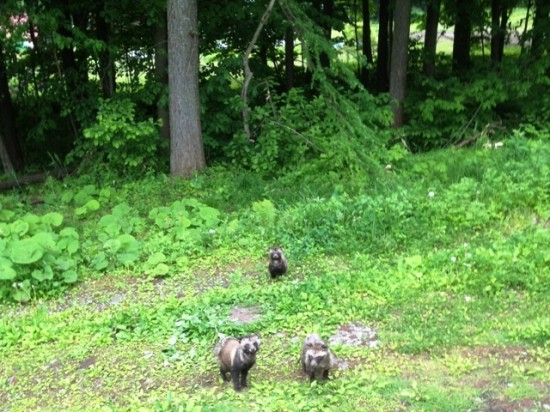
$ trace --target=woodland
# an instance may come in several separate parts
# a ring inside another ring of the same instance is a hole
[[[132,0],[4,0],[0,2],[0,332],[0,410],[151,411],[353,411],[542,411],[550,409],[550,82],[550,2],[543,0]],[[261,344],[247,390],[236,392],[222,381],[212,349],[220,337],[258,334]],[[335,358],[328,380],[311,381],[301,373],[299,361],[303,338],[314,332],[328,342]],[[280,245],[288,260],[288,271],[274,280],[268,275],[268,249]]]

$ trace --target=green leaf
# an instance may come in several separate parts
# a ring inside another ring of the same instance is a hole
[[[71,237],[64,237],[66,238],[61,238],[58,242],[57,246],[58,246],[60,250],[66,250],[69,255],[71,255],[78,251],[79,247],[79,240]]]
[[[42,258],[44,251],[42,247],[39,243],[32,239],[25,239],[12,242],[10,245],[11,252],[10,257],[13,262],[19,264],[30,264],[36,262]]]
[[[103,246],[103,248],[107,250],[108,252],[109,253],[113,255],[116,254],[121,247],[121,243],[119,239],[115,238],[116,239],[110,239],[105,242]]]
[[[10,221],[13,217],[15,214],[15,212],[9,210],[3,209],[1,209],[0,212],[0,221]]]
[[[69,237],[77,239],[79,238],[79,235],[75,228],[71,227],[66,227],[59,232],[59,235],[63,237]]]
[[[100,202],[95,199],[90,199],[85,205],[86,209],[89,211],[95,211],[99,209],[100,207]]]
[[[78,279],[78,275],[76,271],[74,270],[70,270],[63,272],[62,276],[65,283],[73,283],[77,281]]]
[[[63,221],[63,217],[64,216],[59,213],[55,212],[52,212],[42,216],[42,222],[48,225],[56,227],[60,226]]]
[[[211,207],[206,206],[202,206],[199,210],[199,215],[205,222],[205,226],[210,227],[218,225],[220,212],[216,209]]]
[[[10,225],[2,222],[0,224],[0,237],[7,237],[11,234],[11,230]]]
[[[161,263],[157,265],[151,272],[152,275],[159,276],[166,275],[169,271],[169,266],[163,263]]]
[[[45,249],[46,249],[50,250],[54,252],[58,252],[59,250],[56,243],[54,239],[54,234],[50,232],[40,232],[36,234],[31,238],[31,239],[38,243],[41,246]]]
[[[156,252],[148,258],[147,263],[147,265],[151,267],[159,264],[166,261],[166,256],[161,252]]]
[[[1,259],[0,262],[0,280],[10,280],[14,279],[17,275],[17,272],[11,267],[11,263],[9,260],[5,259]]]
[[[35,279],[41,282],[41,281],[48,280],[52,280],[54,277],[53,271],[51,267],[49,266],[45,266],[43,270],[33,270],[31,276]]]
[[[17,220],[11,224],[10,227],[11,233],[19,237],[23,236],[27,233],[29,229],[29,225],[26,221],[22,220]]]
[[[108,261],[104,252],[99,252],[99,253],[95,255],[91,262],[92,265],[95,270],[100,270],[105,269],[108,265]]]
[[[61,202],[65,204],[67,204],[72,200],[74,196],[73,192],[69,190],[62,193],[61,198]]]

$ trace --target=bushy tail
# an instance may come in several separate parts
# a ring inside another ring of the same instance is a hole
[[[225,344],[229,337],[226,336],[222,334],[218,334],[218,335],[220,338],[218,342],[216,344],[213,351],[215,356],[218,357],[221,350]]]

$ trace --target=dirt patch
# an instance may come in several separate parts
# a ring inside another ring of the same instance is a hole
[[[489,399],[486,403],[487,407],[486,412],[510,412],[523,411],[542,410],[546,410],[544,406],[538,401],[530,399],[513,400],[505,399]]]
[[[94,356],[92,356],[85,359],[79,363],[78,369],[86,369],[96,364],[97,358]]]
[[[261,319],[260,308],[256,306],[250,307],[234,307],[231,311],[230,316],[229,314],[228,319],[232,321],[237,322],[248,324]]]
[[[372,348],[374,348],[378,346],[380,342],[374,329],[356,322],[357,323],[352,323],[343,325],[339,328],[338,332],[329,338],[329,342],[331,345],[338,344],[350,346],[366,346]]]

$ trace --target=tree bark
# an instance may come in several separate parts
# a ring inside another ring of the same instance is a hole
[[[295,77],[294,68],[294,29],[291,25],[287,29],[285,36],[285,90],[287,91],[291,90],[294,86],[294,75]]]
[[[455,0],[456,4],[456,11],[455,26],[452,61],[453,59],[453,72],[460,72],[466,70],[470,67],[471,30],[472,27],[470,14],[474,5],[472,0]]]
[[[395,8],[394,15],[394,27],[393,42],[391,56],[390,81],[390,92],[391,104],[394,115],[393,127],[400,127],[404,122],[404,113],[403,106],[406,88],[406,80],[408,57],[408,47],[410,28],[410,22],[411,0],[400,0],[399,6]]]
[[[167,39],[167,28],[166,23],[167,19],[166,12],[163,12],[160,22],[157,26],[155,32],[155,76],[157,81],[160,85],[161,89],[157,103],[157,116],[162,122],[162,124],[159,131],[162,137],[169,141],[170,135],[169,114],[167,106],[164,99],[164,92],[168,84],[168,62]]]
[[[389,78],[388,74],[389,62],[389,0],[380,0],[379,11],[379,27],[377,51],[376,79],[377,85],[377,90],[380,92],[387,92],[389,88]]]
[[[205,161],[201,130],[199,91],[199,57],[198,46],[199,36],[197,24],[197,0],[168,0],[168,62],[170,131],[171,143],[170,166],[172,176],[188,177],[205,168]]]
[[[491,7],[491,60],[498,63],[503,60],[504,45],[507,29],[509,14],[507,7],[502,2],[502,0],[492,0]]]
[[[96,37],[104,43],[104,49],[100,51],[99,60],[99,78],[102,88],[104,98],[110,98],[114,95],[116,86],[116,71],[113,58],[110,49],[110,36],[111,34],[110,23],[107,22],[105,17],[101,8],[102,3],[98,3],[98,9],[96,15]]]
[[[433,0],[428,3],[426,18],[426,27],[424,45],[423,73],[427,76],[432,78],[435,74],[435,63],[437,43],[438,28],[441,0]]]
[[[23,170],[25,165],[16,126],[16,114],[12,103],[8,80],[6,65],[4,59],[2,44],[0,39],[0,134],[2,137],[3,149],[6,155],[2,158],[5,172],[19,171]],[[9,163],[4,162],[4,157],[9,158]]]
[[[367,65],[371,66],[373,63],[372,45],[371,38],[370,15],[369,0],[362,0],[362,18],[363,22],[362,43],[362,52],[367,62]],[[363,66],[361,72],[360,78],[362,83],[364,87],[369,87],[369,71],[367,66]]]
[[[321,22],[321,26],[323,29],[326,38],[329,42],[331,40],[332,28],[331,20],[333,16],[334,8],[334,0],[323,0],[321,1],[314,1],[314,7],[318,8],[319,12],[323,15],[323,19]],[[329,67],[330,63],[330,58],[326,53],[322,52],[319,57],[320,61],[322,67]]]
[[[535,0],[535,7],[533,23],[533,34],[531,48],[532,55],[537,58],[542,56],[545,49],[549,49],[548,41],[549,43],[547,27],[550,25],[550,19],[549,15],[550,9],[550,5],[547,4],[547,0]]]

